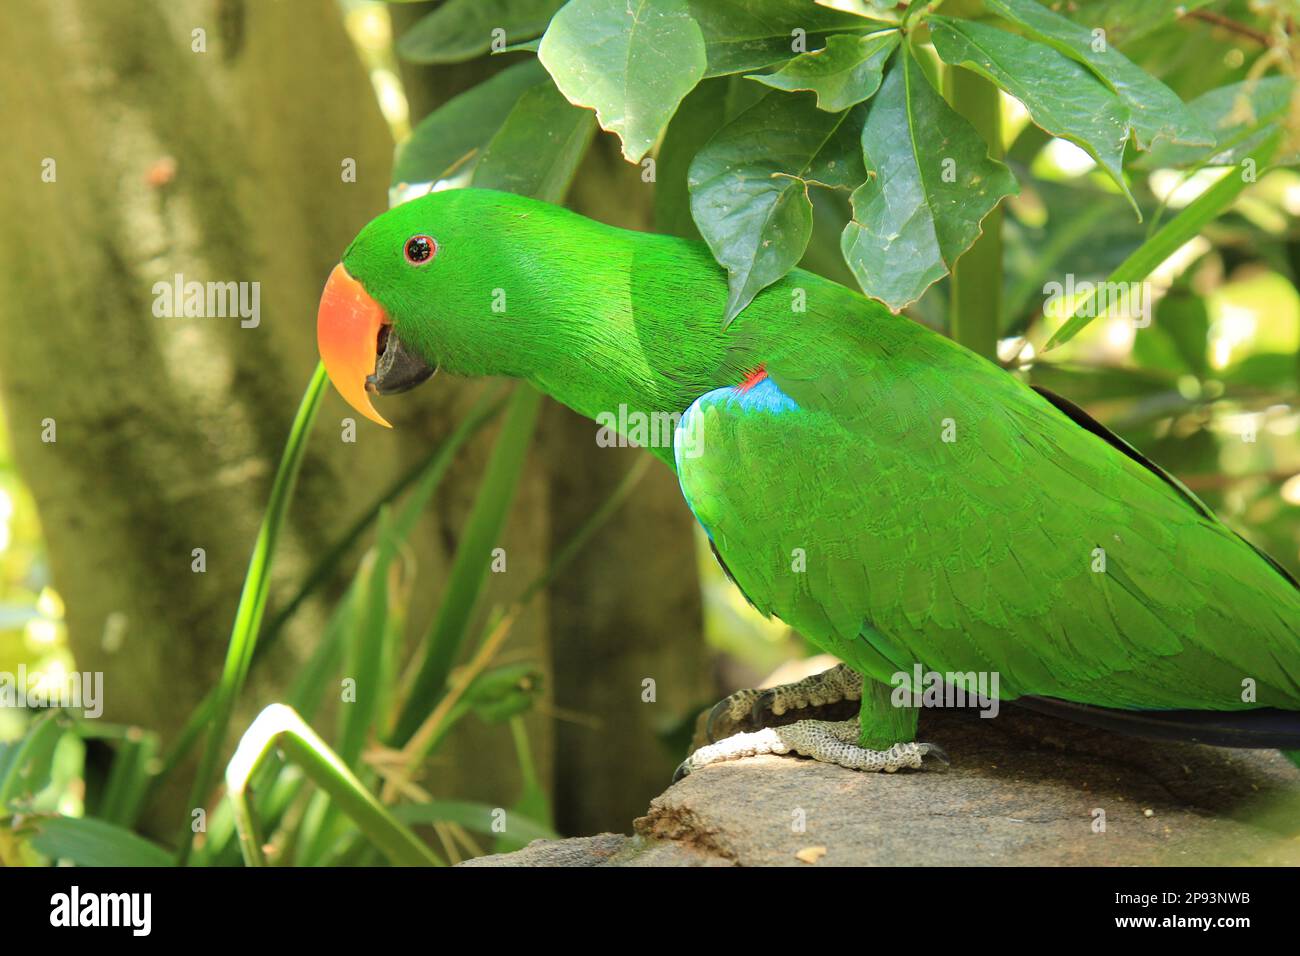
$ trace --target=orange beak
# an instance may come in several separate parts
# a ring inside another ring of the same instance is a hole
[[[385,427],[393,427],[376,411],[371,402],[366,380],[375,373],[381,329],[390,322],[384,310],[347,271],[340,262],[332,271],[323,291],[318,311],[317,328],[319,353],[328,375],[335,388],[350,406],[371,420]]]

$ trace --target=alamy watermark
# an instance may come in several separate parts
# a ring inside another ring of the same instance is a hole
[[[625,404],[620,404],[616,411],[604,411],[596,414],[595,419],[599,427],[595,441],[599,447],[615,447],[672,448],[676,445],[682,457],[690,459],[698,458],[703,452],[702,416],[696,415],[689,417],[683,427],[683,414],[676,412],[647,412],[631,409]]]
[[[17,672],[0,671],[0,707],[29,708],[61,708],[81,711],[84,717],[92,719],[99,718],[103,711],[103,672],[72,672],[65,675],[47,674],[40,671],[28,672],[26,664],[19,664]]]
[[[154,296],[153,315],[159,318],[216,318],[239,317],[241,328],[256,328],[260,323],[260,282],[200,282],[196,280],[186,281],[182,273],[176,273],[171,282],[161,281],[154,283],[152,290]]]
[[[891,704],[896,707],[978,708],[982,718],[997,717],[999,710],[999,672],[948,672],[924,671],[920,664],[915,664],[911,673],[901,670],[891,675]]]
[[[1043,292],[1047,297],[1043,307],[1045,313],[1060,307],[1063,317],[1072,310],[1074,315],[1091,318],[1108,315],[1129,317],[1137,328],[1148,328],[1152,321],[1150,282],[1076,282],[1074,274],[1066,274],[1064,282],[1050,281],[1044,285]]]

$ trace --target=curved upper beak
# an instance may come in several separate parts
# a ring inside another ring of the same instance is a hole
[[[373,407],[369,394],[390,394],[412,388],[432,375],[436,369],[406,348],[393,331],[391,323],[382,307],[340,263],[333,270],[322,293],[317,318],[318,348],[329,378],[342,397],[356,410],[371,420],[386,427],[392,427]]]

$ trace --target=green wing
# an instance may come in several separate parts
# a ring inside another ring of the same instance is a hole
[[[683,493],[737,584],[761,611],[778,616],[857,669],[882,681],[917,664],[944,673],[998,671],[1002,698],[1037,695],[1117,708],[1237,710],[1263,705],[1300,710],[1300,589],[1183,490],[993,365],[913,323],[896,321],[870,326],[871,347],[791,350],[766,362],[769,380],[744,393],[728,387],[705,394],[683,416],[677,457]]]

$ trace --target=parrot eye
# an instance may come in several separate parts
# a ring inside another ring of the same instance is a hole
[[[413,265],[420,266],[431,260],[436,253],[437,247],[436,241],[432,237],[425,235],[416,235],[407,240],[404,249],[405,259]]]

